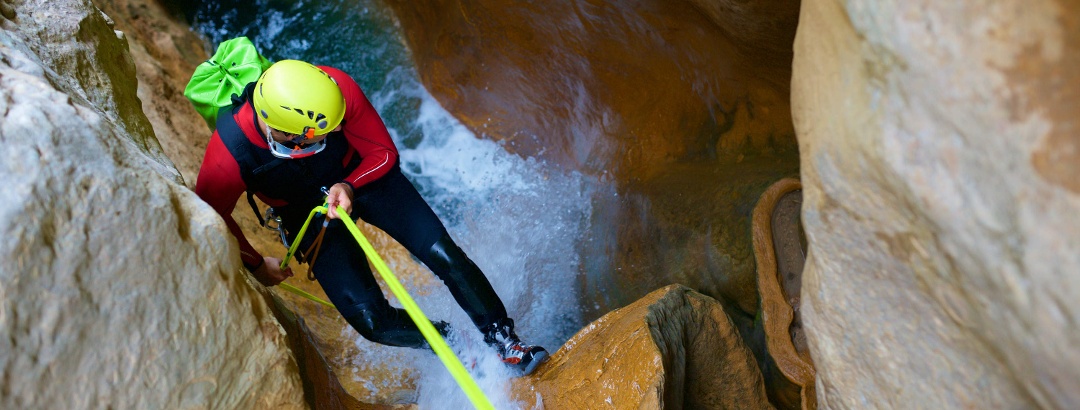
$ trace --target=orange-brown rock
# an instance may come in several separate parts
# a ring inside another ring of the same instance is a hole
[[[332,366],[321,350],[337,351],[324,348],[325,342],[318,341],[314,330],[309,328],[304,317],[294,314],[292,310],[294,306],[283,301],[280,297],[262,287],[262,294],[267,303],[274,307],[276,316],[286,331],[291,349],[299,367],[300,377],[303,383],[305,398],[311,408],[321,410],[386,410],[411,408],[407,406],[392,406],[361,402],[342,386],[337,371],[340,366]]]
[[[815,384],[815,372],[799,314],[802,269],[805,263],[805,245],[799,215],[801,200],[801,185],[798,180],[789,178],[777,182],[763,193],[753,211],[755,256],[757,264],[758,286],[761,301],[760,324],[765,340],[765,376],[770,398],[778,407],[796,409],[816,409]]]
[[[791,49],[799,3],[794,1],[670,1],[521,3],[495,0],[434,2],[436,1],[389,1],[400,21],[425,85],[446,108],[478,134],[505,142],[509,150],[613,181],[619,197],[594,199],[593,229],[582,252],[614,267],[611,275],[590,276],[582,291],[598,307],[593,316],[630,302],[659,287],[677,282],[733,303],[749,317],[758,309],[748,207],[771,182],[797,173],[798,160],[788,101]]]
[[[718,302],[680,285],[672,285],[653,292],[632,304],[609,313],[587,326],[572,338],[532,375],[514,380],[514,394],[527,408],[536,408],[540,403],[545,408],[682,409],[771,409],[760,372],[752,355]]]
[[[475,2],[390,2],[402,23],[425,84],[448,109],[480,134],[510,142],[509,149],[530,156],[535,155],[593,173],[612,172],[622,181],[647,179],[672,163],[726,157],[794,144],[787,98],[791,51],[798,1],[749,2],[663,1],[607,2],[581,1],[530,4],[490,0]]]

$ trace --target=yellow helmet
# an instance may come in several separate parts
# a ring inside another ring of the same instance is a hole
[[[337,127],[343,119],[345,108],[344,98],[338,85],[327,73],[315,66],[306,62],[295,60],[283,60],[275,63],[263,73],[257,82],[253,97],[254,106],[257,114],[271,127],[290,134],[307,135],[320,135],[328,133]]]

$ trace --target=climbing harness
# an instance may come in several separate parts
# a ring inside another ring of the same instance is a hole
[[[327,214],[324,220],[320,231],[308,249],[301,254],[308,266],[307,277],[309,281],[316,281],[312,268],[319,253],[330,218]],[[291,248],[288,238],[287,232],[283,227],[281,218],[275,214],[274,207],[269,207],[266,212],[263,221],[262,226],[278,233],[280,242],[287,248]],[[317,299],[316,301],[333,307],[333,305]],[[285,269],[285,263],[281,268]]]
[[[422,311],[388,267],[350,217],[343,207],[337,206],[338,215],[347,216],[340,219],[362,248],[371,263],[414,322],[430,346],[470,400],[476,409],[495,409],[491,403],[442,336],[438,332],[430,320]],[[296,238],[303,238],[312,220],[318,215],[327,215],[329,209],[325,203],[312,209]],[[289,291],[313,301],[332,307],[333,305],[297,288],[283,282],[278,285]],[[300,241],[294,240],[280,266],[284,270],[296,251]],[[323,231],[330,220],[326,218],[323,224]]]
[[[312,268],[314,265],[325,236],[326,231],[330,221],[330,216],[326,214],[323,221],[322,226],[312,243],[303,254],[308,266],[308,273],[307,277],[311,281],[315,280],[314,274]],[[328,198],[330,194],[327,187],[322,187],[321,190]]]
[[[308,273],[307,277],[311,281],[315,280],[314,274],[312,268],[314,265],[323,241],[324,239],[326,230],[329,224],[330,219],[328,215],[326,215],[323,222],[320,230],[313,242],[303,254],[307,260],[308,268]]]
[[[281,217],[277,215],[274,208],[271,207],[266,210],[262,220],[262,226],[270,230],[277,232],[280,240],[284,246],[290,250],[280,266],[280,270],[287,267],[289,260],[296,250],[296,245],[300,242],[290,245],[288,238],[287,233],[283,226]],[[280,282],[278,286],[290,292],[307,299],[331,308],[336,308],[333,304],[294,286],[284,282]],[[301,237],[306,230],[309,223],[315,214],[314,209],[300,231]],[[311,268],[314,262],[314,257],[308,263],[308,275],[310,280],[314,280]],[[324,232],[328,221],[323,223],[323,230]],[[320,234],[319,242],[321,242],[322,231]]]

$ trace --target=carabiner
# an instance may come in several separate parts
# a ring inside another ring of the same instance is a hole
[[[269,207],[266,211],[264,217],[265,222],[263,226],[268,229],[277,232],[283,245],[287,248],[291,246],[288,241],[286,232],[283,226],[281,217],[277,215],[273,207]]]

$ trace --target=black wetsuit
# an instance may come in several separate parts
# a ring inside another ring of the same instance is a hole
[[[366,154],[356,146],[374,139],[362,140],[360,121],[373,121],[363,127],[374,128],[383,126],[366,99],[358,100],[359,87],[339,71],[328,69],[346,93],[347,110],[367,107],[367,113],[348,113],[341,130],[328,135],[326,148],[317,154],[301,159],[274,158],[264,144],[265,138],[254,117],[249,87],[235,105],[222,111],[197,183],[196,192],[215,207],[241,242],[242,256],[248,269],[254,269],[261,259],[243,236],[230,214],[238,196],[246,189],[273,205],[292,241],[313,207],[323,204],[322,188],[341,182],[353,184],[352,218],[361,219],[385,231],[434,272],[443,282],[477,327],[483,330],[508,321],[506,309],[483,273],[454,243],[441,222],[408,179],[401,173],[392,142],[382,142],[382,151],[393,150],[389,160],[379,163],[379,173],[358,169]],[[329,298],[352,327],[369,340],[388,345],[422,348],[428,345],[404,310],[390,306],[374,278],[363,251],[340,220],[331,220],[312,270]],[[313,221],[298,249],[306,249],[322,226],[320,221]],[[446,323],[436,323],[440,331],[446,333]],[[383,128],[383,139],[390,141]]]

